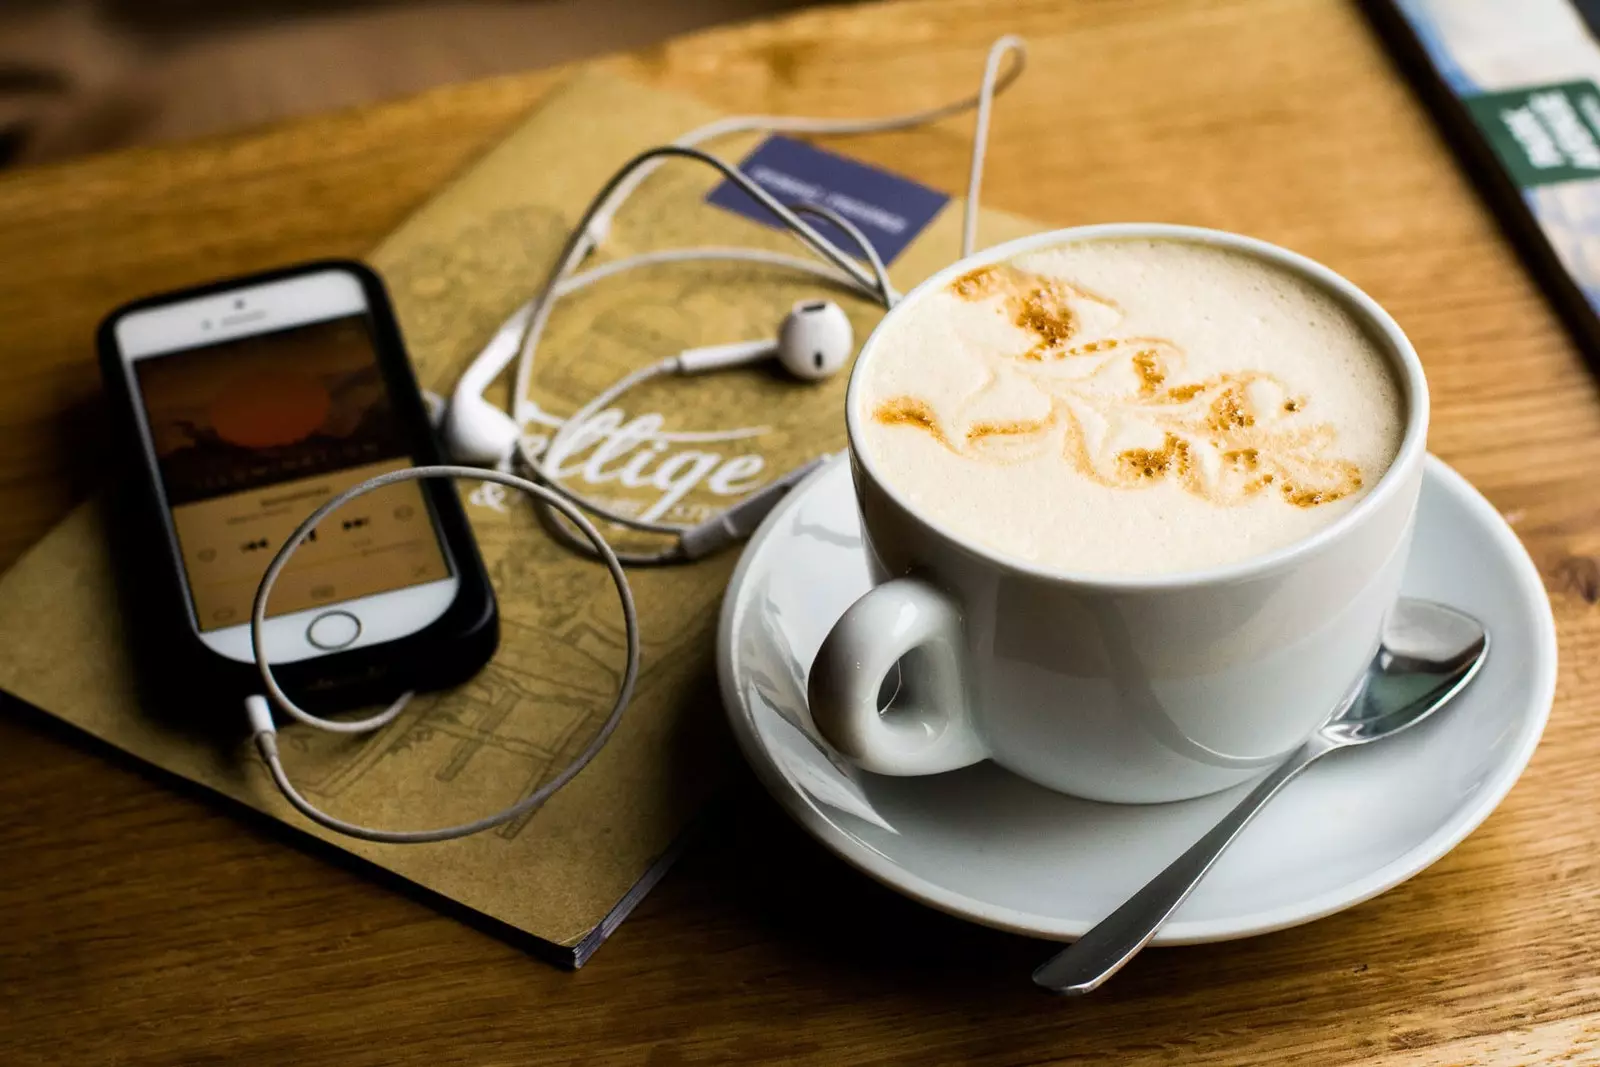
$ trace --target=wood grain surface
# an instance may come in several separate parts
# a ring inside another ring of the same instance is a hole
[[[745,778],[688,857],[583,972],[563,974],[426,907],[305,854],[10,711],[0,721],[0,1061],[11,1064],[750,1062],[865,1063],[1373,1064],[1600,1063],[1600,812],[1594,782],[1600,731],[1600,390],[1355,8],[1336,0],[918,1],[835,9],[693,37],[608,64],[729,109],[851,115],[925,105],[967,90],[989,39],[1008,31],[1030,38],[1031,71],[997,109],[986,197],[994,205],[1061,224],[1149,218],[1230,228],[1287,244],[1344,272],[1391,310],[1422,352],[1435,395],[1432,446],[1508,515],[1538,561],[1557,613],[1563,667],[1554,717],[1525,778],[1485,826],[1429,871],[1373,902],[1308,926],[1234,944],[1153,951],[1095,998],[1067,1003],[1033,994],[1026,976],[1048,947],[950,921],[880,889],[811,845]],[[449,89],[393,105],[171,150],[135,152],[0,178],[0,562],[8,562],[94,485],[102,448],[90,335],[112,304],[150,290],[320,254],[359,254],[505,129],[559,77],[551,72]],[[849,151],[951,191],[961,187],[969,122],[854,141]]]

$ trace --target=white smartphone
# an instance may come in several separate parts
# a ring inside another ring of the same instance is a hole
[[[148,299],[114,312],[101,329],[101,358],[109,392],[120,399],[146,481],[147,513],[159,517],[174,582],[180,586],[191,637],[213,655],[237,664],[254,664],[248,621],[265,565],[308,514],[335,495],[376,475],[440,458],[380,282],[360,264],[325,263]],[[354,653],[369,675],[375,649],[395,649],[444,620],[470,583],[471,601],[492,600],[454,490],[414,481],[385,486],[345,506],[325,520],[298,550],[274,587],[262,638],[274,667]],[[458,651],[434,646],[427,651],[454,659]],[[460,626],[435,636],[450,644]]]

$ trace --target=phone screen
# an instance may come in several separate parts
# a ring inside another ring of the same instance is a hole
[[[207,631],[247,623],[258,584],[270,559],[312,510],[337,494],[373,476],[413,464],[391,402],[366,317],[359,314],[134,360],[133,366],[199,629]],[[420,483],[401,482],[364,495],[330,515],[298,549],[274,586],[268,614],[274,616],[447,578],[451,573]]]

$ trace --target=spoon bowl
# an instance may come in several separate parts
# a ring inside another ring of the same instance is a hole
[[[1341,748],[1388,738],[1426,719],[1450,701],[1473,678],[1486,656],[1489,637],[1476,619],[1433,601],[1401,600],[1387,619],[1378,652],[1350,699],[1318,732]]]
[[[1084,936],[1034,971],[1033,981],[1042,988],[1066,995],[1080,995],[1098,988],[1137,954],[1158,932],[1252,818],[1277,793],[1315,761],[1335,750],[1376,742],[1410,729],[1449,703],[1471,680],[1487,657],[1489,638],[1480,622],[1461,612],[1429,600],[1401,599],[1387,617],[1377,652],[1366,670],[1315,733],[1253,789],[1217,826]]]

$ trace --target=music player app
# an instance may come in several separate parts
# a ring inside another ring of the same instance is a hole
[[[358,315],[139,360],[134,366],[199,626],[207,631],[248,622],[254,594],[269,560],[309,512],[342,491],[378,474],[412,465],[393,412],[364,317]],[[324,520],[293,557],[274,588],[268,614],[274,616],[446,578],[450,572],[419,484],[409,481],[384,487],[349,503]]]

